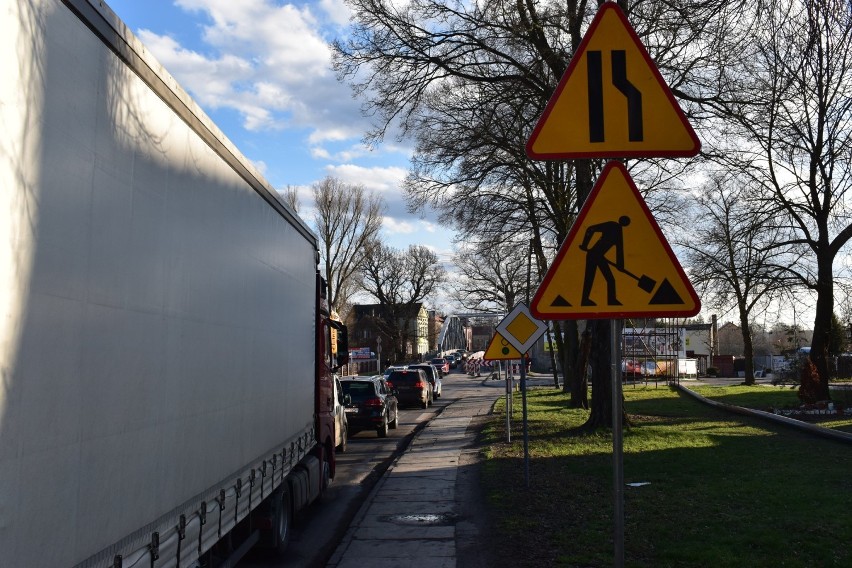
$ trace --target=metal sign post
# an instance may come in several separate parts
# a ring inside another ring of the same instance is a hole
[[[524,466],[525,487],[530,488],[529,460],[529,442],[527,412],[526,369],[522,358],[520,368],[520,385],[522,397],[523,429]]]
[[[534,344],[543,334],[547,327],[544,323],[531,316],[529,310],[525,304],[521,302],[515,305],[511,312],[498,324],[496,331],[517,349],[519,355],[523,421],[524,470],[526,487],[529,488],[529,445],[527,411],[525,355]]]
[[[512,399],[511,384],[509,370],[509,365],[507,364],[505,375],[506,403],[506,441],[511,443],[511,430],[512,408]],[[502,373],[502,361],[498,361],[498,368]]]
[[[624,565],[624,521],[621,362],[620,346],[621,318],[660,316],[691,317],[700,311],[700,300],[625,167],[620,161],[607,163],[540,284],[530,305],[531,316],[542,320],[583,319],[610,319],[615,509],[615,567]],[[525,146],[528,157],[540,160],[575,158],[687,157],[699,154],[700,142],[644,46],[621,9],[613,2],[602,3]],[[651,276],[638,270],[644,267],[653,267]],[[627,113],[616,111],[624,108],[625,96],[628,100]],[[612,263],[613,252],[621,260]]]
[[[614,567],[619,568],[624,567],[624,537],[625,533],[624,520],[624,483],[623,460],[622,403],[621,372],[621,334],[622,320],[612,319],[610,323],[611,342],[610,347],[611,352],[612,408],[614,503]]]

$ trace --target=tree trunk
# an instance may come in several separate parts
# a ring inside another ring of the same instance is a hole
[[[830,343],[831,325],[834,305],[833,290],[833,284],[832,259],[818,258],[817,298],[812,342],[809,357],[816,367],[819,378],[818,392],[821,400],[830,400],[829,390],[828,347]]]
[[[559,388],[559,384],[558,367],[556,363],[555,350],[554,346],[555,342],[554,332],[550,330],[552,325],[548,325],[546,333],[547,341],[550,346],[548,353],[552,370],[555,388]]]
[[[588,396],[588,385],[587,370],[591,347],[591,334],[588,328],[582,334],[579,347],[579,353],[577,359],[575,374],[577,378],[572,386],[571,393],[571,407],[589,409]]]
[[[586,422],[578,430],[586,432],[611,427],[612,423],[612,405],[610,339],[610,320],[592,320],[587,328],[591,333],[591,343],[593,347],[590,351],[589,362],[591,366],[591,381],[592,385],[591,412]]]
[[[748,314],[744,305],[740,301],[739,311],[741,330],[743,340],[745,363],[745,374],[744,385],[755,385],[754,370],[754,362],[753,341]]]
[[[563,363],[565,387],[571,394],[569,402],[569,408],[588,408],[588,404],[585,383],[585,373],[581,372],[578,366],[578,361],[580,357],[580,344],[577,321],[575,320],[568,320],[562,323],[566,355],[563,359]]]

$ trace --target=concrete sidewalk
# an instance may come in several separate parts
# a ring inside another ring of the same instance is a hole
[[[470,542],[476,538],[476,523],[466,518],[463,510],[464,488],[460,490],[456,481],[468,478],[460,474],[460,465],[467,460],[463,454],[473,444],[477,430],[476,423],[489,415],[494,402],[505,389],[489,388],[478,379],[468,378],[452,386],[460,398],[450,404],[415,437],[407,451],[391,465],[358,512],[345,536],[328,563],[328,567],[347,568],[439,568],[457,567],[459,540]]]

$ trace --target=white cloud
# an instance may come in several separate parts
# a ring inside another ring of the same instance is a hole
[[[325,0],[320,4],[278,4],[270,0],[179,0],[175,3],[186,11],[204,14],[208,23],[202,27],[203,47],[194,51],[186,49],[170,37],[143,30],[138,35],[155,56],[203,106],[211,108],[230,108],[241,114],[243,127],[250,131],[278,130],[286,128],[307,129],[311,146],[318,146],[329,141],[341,141],[360,138],[368,125],[360,114],[357,102],[352,99],[348,86],[338,82],[331,68],[331,52],[324,35],[330,35],[348,20],[348,11],[340,0]]]
[[[312,157],[319,160],[327,160],[331,159],[331,155],[325,148],[313,146],[310,151]]]
[[[348,23],[351,13],[347,4],[342,0],[320,0],[319,4],[330,20],[331,20],[338,25],[344,26]]]
[[[353,164],[342,164],[338,165],[329,165],[326,169],[329,175],[336,177],[347,183],[363,185],[366,189],[377,192],[387,199],[391,199],[395,196],[401,196],[400,189],[403,180],[408,172],[405,168],[397,167],[366,167]]]
[[[386,233],[390,235],[398,235],[402,234],[407,235],[414,234],[417,230],[416,225],[408,221],[398,219],[393,217],[385,216],[383,219],[383,228]]]
[[[267,164],[262,160],[249,160],[252,164],[258,171],[262,175],[266,175],[268,168]]]

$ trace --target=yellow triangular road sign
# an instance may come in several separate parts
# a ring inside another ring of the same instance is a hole
[[[483,359],[488,360],[505,360],[522,359],[522,354],[505,339],[499,332],[495,332],[484,354]]]
[[[701,310],[698,297],[626,169],[620,162],[610,162],[606,166],[547,272],[532,301],[531,314],[540,319],[585,319],[660,316],[693,316]]]
[[[667,85],[621,9],[614,2],[605,2],[598,11],[527,143],[526,150],[529,157],[535,159],[597,158],[620,157],[675,157],[696,155],[700,149],[700,142]]]

